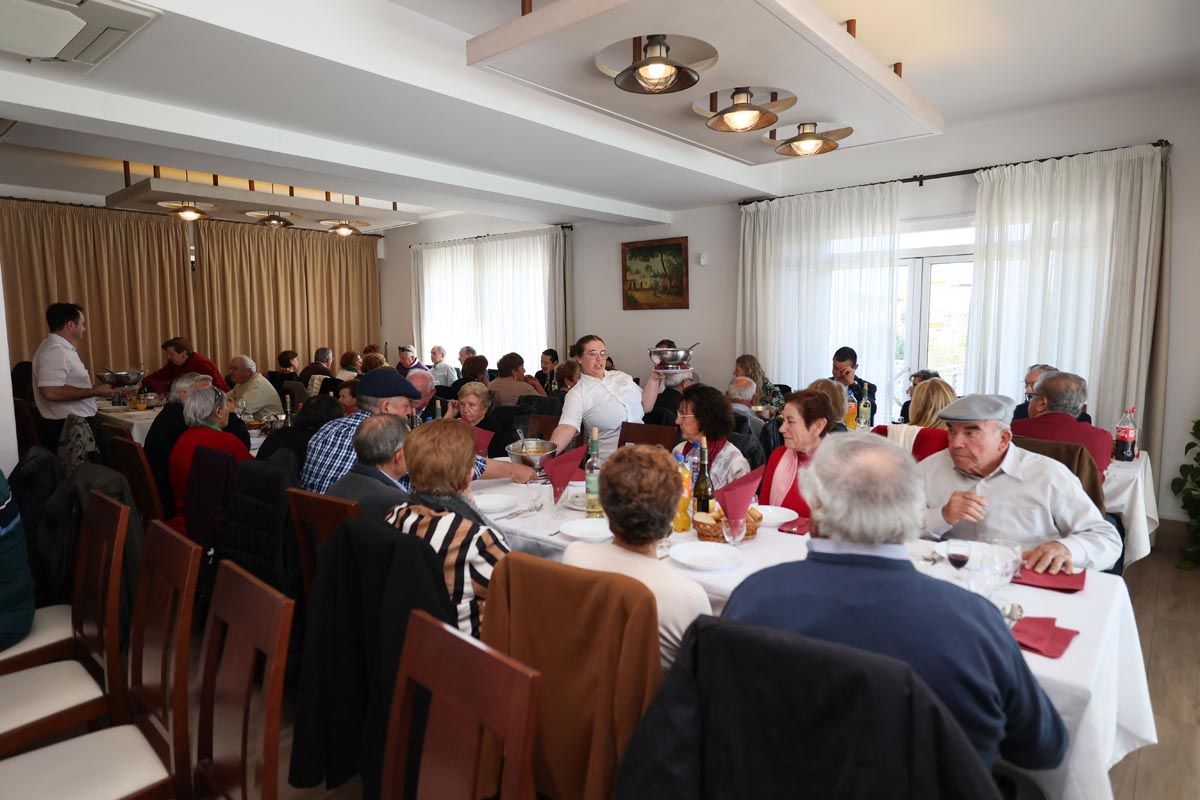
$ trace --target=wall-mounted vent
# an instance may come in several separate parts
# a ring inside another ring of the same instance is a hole
[[[158,11],[123,0],[0,0],[0,18],[5,21],[0,27],[0,51],[38,62],[58,62],[87,71],[100,63],[158,15]]]

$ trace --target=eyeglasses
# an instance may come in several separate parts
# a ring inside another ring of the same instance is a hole
[[[607,358],[608,352],[605,350],[596,351],[594,350],[585,351],[584,355],[591,357]]]
[[[695,418],[696,415],[692,414],[684,414],[680,412],[676,412],[676,418],[678,419]]]

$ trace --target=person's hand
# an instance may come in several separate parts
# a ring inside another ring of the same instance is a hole
[[[94,397],[101,397],[110,398],[117,393],[115,388],[107,384],[100,384],[94,387]]]
[[[525,375],[523,380],[526,383],[536,388],[540,386],[540,382],[533,376],[529,375]]]
[[[662,374],[659,370],[651,369],[648,376],[647,383],[661,383],[663,379]]]
[[[942,517],[947,523],[952,525],[961,521],[978,522],[982,520],[986,512],[987,498],[970,492],[955,491],[942,509]]]
[[[1070,551],[1061,541],[1049,541],[1023,554],[1023,563],[1025,567],[1039,573],[1057,574],[1061,571],[1072,572],[1073,568]]]
[[[514,482],[522,484],[527,484],[535,478],[536,474],[535,470],[527,466],[515,464],[512,467],[512,472],[511,477]]]
[[[445,410],[444,418],[450,419],[458,417],[459,405],[458,400],[452,399],[447,402],[446,412]]]

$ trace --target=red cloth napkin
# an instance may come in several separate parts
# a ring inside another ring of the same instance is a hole
[[[585,449],[582,445],[568,450],[551,458],[542,461],[542,468],[552,484],[554,502],[558,503],[567,485],[573,480],[584,480],[583,470],[578,465]]]
[[[1019,645],[1028,650],[1056,659],[1062,656],[1074,637],[1078,635],[1079,631],[1058,627],[1054,618],[1046,617],[1024,617],[1011,627],[1013,634]]]
[[[785,533],[801,535],[809,533],[811,529],[811,519],[801,516],[794,520],[780,525],[778,530]]]
[[[723,510],[728,519],[744,519],[760,483],[762,474],[766,467],[759,467],[748,474],[727,484],[723,487],[715,491],[715,498]]]
[[[489,445],[494,436],[494,432],[493,432],[477,426],[473,427],[474,433],[474,450],[477,455],[487,456]]]
[[[1057,574],[1041,573],[1022,567],[1019,573],[1012,581],[1016,583],[1068,593],[1078,592],[1084,588],[1086,573],[1085,569],[1075,573],[1061,572]]]

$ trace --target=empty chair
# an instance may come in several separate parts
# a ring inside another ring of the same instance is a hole
[[[114,468],[124,476],[128,482],[136,506],[143,523],[148,524],[151,520],[165,519],[163,508],[157,485],[143,447],[131,438],[114,438],[110,442],[110,450]]]
[[[257,784],[261,800],[275,800],[278,794],[279,737],[286,657],[295,603],[232,563],[222,562],[218,569],[201,650],[201,689],[196,754],[195,785],[198,796],[249,797],[249,789]],[[262,676],[260,705],[252,709],[251,701],[256,673]],[[250,742],[258,727],[262,730],[259,747],[250,747]]]
[[[107,437],[110,442],[115,439],[119,439],[134,442],[131,429],[125,427],[114,423],[104,422],[100,426],[102,431]]]
[[[502,741],[504,768],[499,800],[517,800],[532,796],[533,780],[532,755],[539,673],[466,635],[420,610],[411,613],[392,698],[384,759],[381,798],[400,800],[405,794],[410,742],[419,688],[427,690],[431,696],[420,758],[418,800],[474,800],[479,767],[481,732],[486,730]]]
[[[535,414],[558,417],[561,413],[563,402],[560,397],[535,395],[526,395],[518,398],[518,405],[530,409],[531,413]]]
[[[125,676],[120,653],[119,612],[121,576],[130,508],[94,490],[89,496],[84,512],[75,566],[74,599],[67,637],[32,650],[19,651],[22,642],[5,652],[8,657],[1,663],[6,673],[0,677],[0,755],[8,755],[55,735],[108,715],[115,724],[129,720]]]
[[[558,426],[560,417],[556,415],[550,416],[539,414],[531,414],[528,421],[527,438],[538,438],[549,440],[554,429]]]
[[[298,381],[293,380],[283,381],[281,392],[281,396],[286,397],[291,396],[291,407],[293,411],[298,410],[301,405],[309,399],[309,393],[304,385]]]
[[[618,448],[627,444],[639,444],[658,445],[670,450],[674,448],[679,439],[679,429],[673,426],[653,425],[626,422],[622,424],[618,442]]]
[[[337,497],[310,492],[295,488],[288,488],[287,494],[302,570],[305,603],[309,603],[316,572],[316,548],[333,533],[345,518],[362,518],[362,511],[357,503]]]

